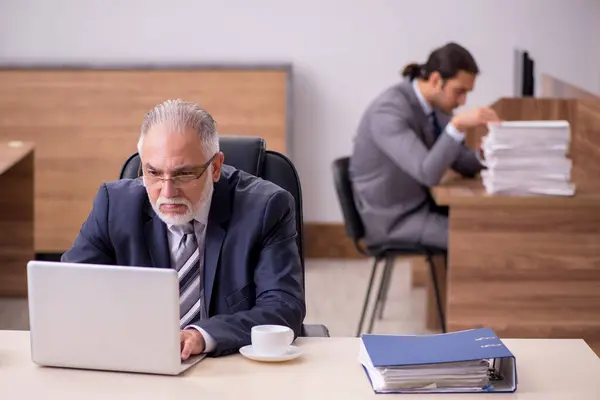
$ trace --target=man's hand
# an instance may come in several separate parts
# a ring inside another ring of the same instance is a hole
[[[205,342],[204,338],[201,333],[197,330],[193,328],[189,328],[180,332],[181,354],[181,359],[186,360],[192,355],[200,354],[204,351],[205,347]]]
[[[501,121],[495,112],[495,111],[490,108],[486,107],[480,107],[458,114],[452,118],[451,123],[457,130],[463,132],[469,128],[474,127],[492,122],[499,122]]]

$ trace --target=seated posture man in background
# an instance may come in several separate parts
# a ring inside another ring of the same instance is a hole
[[[450,43],[431,53],[424,65],[410,64],[402,71],[406,79],[388,89],[372,102],[363,116],[359,126],[350,163],[350,173],[358,209],[365,226],[365,242],[371,246],[397,241],[435,246],[439,248],[447,248],[448,234],[447,212],[435,205],[429,191],[431,187],[437,185],[449,167],[466,176],[474,176],[483,168],[475,152],[468,149],[463,143],[465,129],[499,120],[494,111],[488,108],[478,108],[452,116],[453,109],[465,104],[467,93],[472,91],[478,71],[478,66],[469,52],[458,44]]]
[[[250,343],[251,328],[256,325],[275,324],[289,326],[298,336],[305,316],[305,305],[300,258],[297,246],[294,200],[290,193],[273,184],[223,164],[224,155],[220,152],[215,120],[198,105],[177,100],[158,104],[144,119],[138,146],[143,172],[143,179],[126,179],[103,184],[99,190],[92,209],[71,249],[64,253],[61,261],[70,262],[175,268],[179,271],[182,359],[202,352],[215,356],[231,353]],[[152,326],[140,326],[140,336]]]

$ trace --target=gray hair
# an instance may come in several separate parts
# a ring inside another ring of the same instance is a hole
[[[140,137],[138,143],[138,152],[141,156],[141,149],[143,140],[149,129],[156,126],[160,126],[172,132],[182,132],[186,129],[192,128],[198,135],[208,158],[219,151],[219,143],[215,120],[208,112],[201,108],[198,104],[177,99],[178,100],[167,100],[154,107],[145,117],[142,123]]]

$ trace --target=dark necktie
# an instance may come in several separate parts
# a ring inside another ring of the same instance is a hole
[[[434,135],[436,140],[442,132],[442,128],[440,125],[436,115],[434,111],[430,115],[432,122],[434,130]]]

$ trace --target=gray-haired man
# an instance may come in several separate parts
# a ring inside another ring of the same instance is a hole
[[[298,336],[305,314],[305,306],[300,259],[296,241],[295,207],[293,196],[279,187],[223,164],[224,156],[219,150],[217,130],[213,118],[196,104],[175,100],[157,105],[143,121],[138,147],[143,170],[143,180],[133,179],[110,182],[101,186],[91,211],[71,249],[63,255],[62,261],[167,268],[177,268],[180,279],[180,302],[182,359],[204,352],[214,356],[229,354],[250,343],[250,332],[253,325],[274,324],[289,326]],[[141,334],[153,327],[140,327]]]

